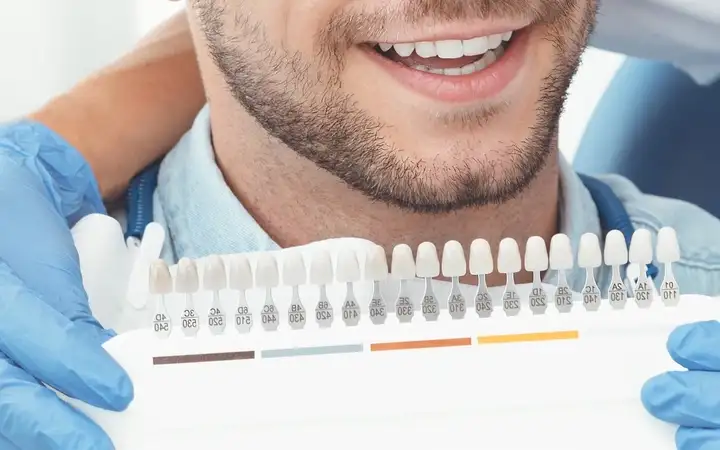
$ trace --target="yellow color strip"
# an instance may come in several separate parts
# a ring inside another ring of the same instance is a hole
[[[486,344],[511,343],[522,342],[530,342],[556,340],[564,340],[579,339],[579,332],[575,330],[571,331],[560,331],[536,333],[502,335],[480,336],[477,337],[477,343],[481,345]]]

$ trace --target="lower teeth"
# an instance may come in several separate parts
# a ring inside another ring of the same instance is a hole
[[[493,50],[487,52],[477,61],[462,67],[441,69],[437,68],[432,68],[422,65],[410,66],[414,69],[425,72],[442,75],[453,76],[468,75],[477,72],[486,68],[492,64],[504,54],[504,47],[501,46]]]

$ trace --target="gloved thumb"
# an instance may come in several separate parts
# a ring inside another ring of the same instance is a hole
[[[103,339],[102,328],[80,309],[75,312],[72,319],[53,308],[21,280],[4,261],[0,258],[0,351],[6,355],[16,364],[42,382],[67,395],[97,407],[112,410],[121,410],[127,407],[134,395],[131,381],[123,369],[102,347],[99,341]]]

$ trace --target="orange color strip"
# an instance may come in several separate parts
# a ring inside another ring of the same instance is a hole
[[[574,330],[572,331],[562,331],[519,334],[502,335],[480,336],[477,337],[477,344],[484,344],[512,343],[523,342],[549,341],[551,340],[570,340],[579,338],[579,332]]]
[[[449,339],[429,340],[415,341],[397,342],[375,343],[370,346],[371,351],[407,350],[412,349],[421,349],[446,347],[467,346],[472,344],[472,338],[457,338],[455,339]]]

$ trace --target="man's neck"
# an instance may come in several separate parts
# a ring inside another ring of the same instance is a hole
[[[443,244],[450,240],[457,240],[467,247],[474,239],[481,237],[489,241],[493,249],[497,249],[500,240],[506,236],[517,240],[523,252],[525,240],[534,235],[542,236],[548,243],[558,229],[559,181],[557,158],[551,157],[548,163],[532,184],[518,197],[500,206],[469,208],[446,214],[417,214],[371,200],[361,193],[351,189],[338,178],[314,165],[283,145],[259,134],[255,123],[244,120],[237,121],[237,114],[219,114],[213,109],[212,129],[214,146],[218,164],[228,184],[243,205],[260,225],[277,244],[284,248],[336,237],[356,237],[369,239],[390,251],[395,244],[405,243],[414,248],[423,241],[433,242],[441,252]],[[492,285],[505,283],[504,275],[494,274],[487,281]],[[516,276],[517,282],[527,282],[530,275],[524,272]]]

